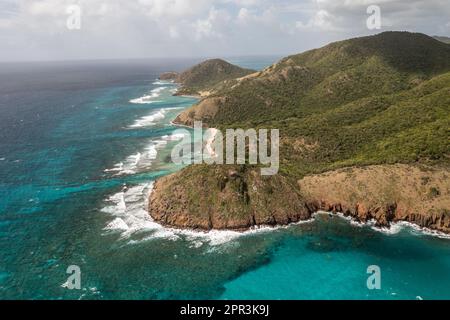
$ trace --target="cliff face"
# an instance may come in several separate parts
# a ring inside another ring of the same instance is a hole
[[[186,110],[176,117],[173,123],[188,126],[193,126],[195,121],[202,121],[204,125],[207,125],[210,119],[214,118],[217,113],[219,109],[221,104],[224,103],[225,99],[219,97],[215,97],[202,100],[197,105]]]
[[[293,184],[286,178],[279,176],[262,178],[256,170],[237,167],[214,167],[214,170],[207,170],[202,166],[189,167],[178,173],[158,180],[149,201],[149,212],[156,221],[171,227],[207,230],[216,229],[245,230],[255,226],[264,226],[284,225],[309,219],[318,211],[341,213],[360,222],[375,220],[378,227],[389,227],[392,222],[404,221],[413,223],[420,226],[450,234],[450,170],[404,165],[386,165],[361,168],[343,169],[319,175],[308,176],[298,181],[298,185]]]
[[[402,221],[410,222],[420,226],[450,234],[450,171],[446,169],[403,165],[399,165],[372,166],[364,168],[354,168],[344,169],[323,174],[306,177],[299,181],[299,188],[310,211],[322,211],[338,213],[342,213],[361,222],[375,220],[378,227],[389,227],[390,223]]]
[[[307,209],[294,183],[281,176],[269,177],[261,177],[258,170],[243,167],[229,166],[215,166],[211,169],[204,166],[191,166],[180,172],[157,181],[151,196],[149,204],[149,212],[155,220],[165,225],[181,228],[208,230],[214,229],[245,230],[254,226],[267,225],[287,224],[308,219],[312,216]]]

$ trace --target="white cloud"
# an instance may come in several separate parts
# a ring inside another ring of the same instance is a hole
[[[326,31],[334,31],[338,28],[334,25],[334,21],[337,19],[331,14],[325,10],[318,10],[310,20],[306,23],[301,22],[303,21],[297,21],[296,23],[296,27],[300,29],[318,29]]]
[[[231,20],[231,17],[227,11],[218,9],[212,7],[209,12],[207,17],[203,19],[198,19],[195,23],[195,37],[196,41],[203,40],[204,38],[217,39],[225,37],[225,33],[228,33]]]
[[[8,0],[0,0],[0,39],[1,43],[0,60],[15,59],[62,59],[115,57],[164,56],[176,55],[219,56],[239,54],[288,53],[298,52],[334,40],[373,33],[366,28],[367,6],[374,3],[378,4],[381,8],[383,30],[392,29],[449,35],[450,2],[445,0],[237,0]],[[82,7],[82,29],[75,32],[66,29],[66,7],[75,3]]]
[[[169,29],[169,33],[171,38],[175,39],[179,38],[180,35],[179,34],[178,28],[175,26],[170,26]]]
[[[167,19],[176,18],[183,18],[187,17],[196,16],[204,12],[208,12],[208,8],[212,5],[213,1],[209,0],[138,0],[138,2],[142,7],[145,13],[154,18],[157,19],[163,18]]]

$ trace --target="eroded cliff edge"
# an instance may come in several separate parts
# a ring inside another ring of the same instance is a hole
[[[295,182],[279,175],[271,177],[261,177],[257,169],[240,166],[216,166],[196,165],[187,168],[175,174],[159,179],[155,184],[149,203],[149,212],[154,219],[164,225],[181,228],[208,230],[214,229],[223,230],[244,230],[257,225],[283,225],[307,219],[312,216],[305,206]]]
[[[401,221],[411,222],[419,226],[450,234],[450,171],[446,168],[396,164],[343,169],[318,175],[307,176],[296,183],[280,175],[272,177],[261,177],[258,170],[242,167],[216,167],[212,170],[201,166],[193,166],[173,175],[158,180],[155,185],[155,189],[150,198],[149,207],[150,214],[157,221],[170,227],[206,230],[216,229],[243,230],[256,226],[269,225],[284,225],[310,219],[314,213],[321,211],[341,213],[360,222],[375,220],[378,227],[389,227],[391,223]]]
[[[343,169],[318,175],[308,176],[298,182],[301,193],[310,212],[323,211],[338,213],[342,213],[360,222],[375,220],[378,227],[388,227],[393,222],[406,221],[422,227],[450,234],[450,172],[449,168],[396,164]]]

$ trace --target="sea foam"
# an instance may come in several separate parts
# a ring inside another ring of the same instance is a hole
[[[158,98],[165,89],[167,89],[167,87],[159,87],[150,91],[150,94],[147,94],[141,97],[134,99],[132,99],[128,102],[135,104],[149,104],[153,103],[160,102],[160,101],[153,100],[157,98]]]
[[[248,231],[243,232],[231,231],[222,231],[214,230],[206,232],[190,230],[184,230],[165,227],[154,221],[148,213],[148,200],[153,189],[153,182],[146,184],[142,184],[131,187],[125,187],[119,192],[109,197],[105,201],[106,205],[101,211],[110,214],[112,218],[103,229],[108,232],[117,232],[121,234],[121,239],[128,239],[128,244],[136,244],[157,239],[164,239],[170,241],[177,241],[183,239],[189,241],[192,247],[199,248],[206,244],[212,247],[224,245],[232,245],[233,241],[241,237],[263,232],[272,232],[278,228],[264,227],[254,228]],[[148,235],[139,240],[134,240],[130,237],[137,232],[148,232]]]
[[[135,154],[129,156],[123,161],[115,164],[113,168],[104,170],[105,173],[112,173],[117,176],[126,175],[130,175],[138,173],[147,170],[152,166],[158,155],[158,151],[165,148],[169,142],[172,142],[182,140],[184,136],[183,134],[173,134],[171,135],[165,135],[158,139],[154,139],[150,140],[149,144],[141,151]]]
[[[163,108],[156,111],[154,111],[150,114],[141,118],[137,119],[132,125],[128,126],[129,129],[136,129],[154,126],[156,125],[164,119],[169,111],[184,109],[181,107],[170,107],[168,108]]]
[[[150,168],[155,160],[157,160],[158,150],[164,147],[166,142],[161,140],[161,141],[155,140],[157,141],[151,141],[147,147],[143,151],[129,156],[123,161],[115,164],[113,168],[104,170],[104,172],[109,173],[113,173],[116,175],[130,175],[138,173]]]
[[[167,111],[167,109],[161,109],[149,115],[136,120],[134,124],[130,125],[129,128],[140,128],[145,127],[152,126],[156,125],[157,121],[164,119]]]
[[[375,220],[371,220],[367,222],[358,222],[353,218],[340,213],[319,212],[312,216],[314,217],[319,214],[331,214],[347,221],[352,225],[356,227],[368,227],[377,232],[382,233],[386,235],[395,235],[400,233],[401,231],[406,230],[412,234],[418,236],[423,236],[423,235],[441,238],[442,239],[450,239],[450,235],[437,231],[426,228],[424,228],[410,222],[402,221],[391,223],[389,227],[377,227],[376,224],[377,224]]]
[[[174,81],[167,81],[161,80],[157,80],[151,84],[155,85],[159,85],[163,86],[170,85],[174,83]]]

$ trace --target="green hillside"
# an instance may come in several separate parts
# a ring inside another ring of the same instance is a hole
[[[231,124],[238,122],[263,123],[271,120],[301,117],[333,108],[364,98],[394,93],[410,89],[435,75],[450,71],[450,46],[425,35],[399,32],[388,32],[376,36],[353,39],[331,44],[323,48],[285,58],[278,63],[257,74],[241,81],[236,81],[213,95],[227,97],[226,102],[221,105],[218,113],[211,121],[210,125]]]
[[[323,48],[288,57],[263,71],[239,81],[233,81],[204,101],[217,101],[218,106],[216,114],[207,118],[208,125],[223,129],[227,127],[271,127],[281,129],[281,152],[282,162],[281,171],[290,176],[301,177],[306,174],[320,172],[346,166],[385,163],[427,161],[449,161],[450,150],[450,46],[425,35],[402,32],[387,32],[375,36],[352,39],[331,44]],[[194,117],[198,106],[184,113]]]
[[[450,154],[450,72],[424,82],[417,87],[400,93],[362,99],[331,109],[300,118],[292,118],[282,121],[271,122],[270,126],[281,128],[281,136],[286,138],[280,153],[283,159],[282,171],[287,174],[299,177],[312,173],[316,173],[349,166],[403,162],[407,163],[418,162],[430,163],[435,162],[448,162]],[[297,139],[306,142],[303,144],[315,146],[300,152],[295,148]]]
[[[255,72],[255,71],[238,67],[220,59],[212,59],[203,62],[178,75],[178,77],[174,80],[182,85],[179,94],[195,94],[204,90],[210,90],[220,83],[224,81],[242,77]]]

